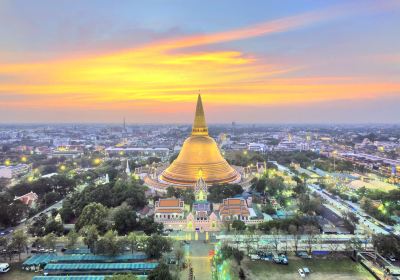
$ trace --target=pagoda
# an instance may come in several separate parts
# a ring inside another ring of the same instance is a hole
[[[209,136],[201,96],[198,95],[197,103],[194,121],[191,135],[186,139],[178,156],[171,164],[168,168],[163,171],[159,177],[159,181],[171,185],[191,187],[199,180],[199,170],[201,170],[201,177],[208,185],[230,183],[236,183],[240,181],[241,177],[239,173],[227,163],[227,161],[223,158],[217,145],[214,139]]]

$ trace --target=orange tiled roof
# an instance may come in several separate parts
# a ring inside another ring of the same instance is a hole
[[[179,207],[180,200],[178,199],[160,199],[159,202],[159,207]]]
[[[158,209],[154,212],[159,213],[182,213],[183,210],[180,208],[169,208],[167,209]]]

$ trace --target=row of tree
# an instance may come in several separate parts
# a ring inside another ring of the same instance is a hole
[[[125,202],[128,205],[135,210],[142,209],[147,203],[145,195],[145,187],[135,181],[123,180],[118,180],[109,184],[97,185],[91,185],[87,187],[81,192],[76,192],[69,198],[64,201],[61,213],[62,218],[64,222],[69,222],[79,217],[85,206],[93,202],[99,203],[106,207],[116,207]]]

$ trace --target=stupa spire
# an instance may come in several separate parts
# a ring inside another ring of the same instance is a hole
[[[192,129],[192,135],[208,135],[208,130],[205,118],[204,111],[202,103],[201,95],[199,93],[197,101],[195,117]]]

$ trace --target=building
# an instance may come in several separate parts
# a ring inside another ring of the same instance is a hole
[[[29,207],[34,208],[36,205],[38,199],[38,195],[32,191],[24,195],[17,197],[14,198],[14,200],[18,200],[22,202],[23,204],[28,206]]]
[[[237,220],[245,221],[249,220],[250,215],[250,211],[245,200],[241,198],[228,198],[223,200],[223,202],[220,206],[219,213],[219,215],[222,221]]]
[[[169,220],[183,220],[184,218],[184,201],[183,201],[179,199],[173,199],[167,198],[169,199],[159,199],[155,204],[154,216],[154,220],[157,222],[161,222]]]
[[[233,183],[239,182],[241,178],[240,174],[233,168],[232,168],[222,156],[218,147],[214,139],[209,136],[200,94],[198,97],[194,122],[191,135],[186,139],[178,156],[167,169],[165,169],[159,177],[159,180],[167,184],[191,187],[197,182],[199,170],[201,170],[204,181],[210,184]]]
[[[251,151],[259,152],[263,153],[267,151],[267,146],[265,144],[261,143],[249,143],[248,146],[248,150]]]
[[[151,148],[149,147],[144,148],[142,147],[109,147],[105,149],[105,150],[110,157],[128,156],[138,158],[159,157],[159,158],[164,159],[168,158],[170,154],[170,150],[168,148],[162,147]]]
[[[207,197],[208,191],[206,182],[205,182],[201,176],[200,176],[199,180],[196,183],[194,189],[195,198],[195,202],[193,204],[193,209],[196,220],[208,220],[208,218],[211,212],[211,206],[209,202],[207,201]]]

